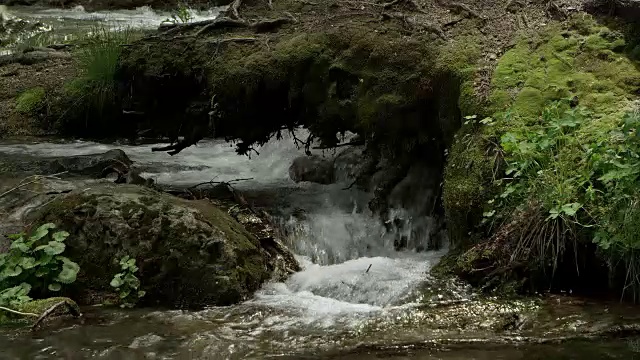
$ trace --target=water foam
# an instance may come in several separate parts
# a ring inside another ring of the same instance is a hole
[[[170,12],[158,11],[146,6],[131,10],[115,10],[88,12],[81,5],[70,9],[21,7],[9,8],[13,15],[26,19],[36,19],[40,21],[49,21],[62,22],[67,21],[86,22],[102,24],[111,28],[137,28],[148,29],[157,27],[171,16]],[[214,7],[210,9],[202,11],[191,9],[188,10],[191,17],[191,22],[215,19],[220,13],[226,9],[226,5],[222,7]]]

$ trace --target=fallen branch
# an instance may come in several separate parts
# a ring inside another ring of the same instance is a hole
[[[59,176],[64,174],[68,172],[66,171],[58,173],[51,175],[36,175],[30,176],[22,180],[20,184],[17,186],[8,190],[1,194],[0,193],[0,198],[4,197],[12,192],[17,190],[23,187],[37,182],[43,179],[49,179],[60,180]],[[25,182],[24,181],[31,178],[35,178],[31,181]]]
[[[38,317],[38,315],[34,313],[29,313],[17,311],[12,309],[1,306],[0,305],[0,310],[3,310],[10,313],[22,316],[25,316]]]
[[[75,307],[66,300],[62,300],[52,306],[43,313],[36,321],[31,328],[32,331],[36,329],[39,324],[41,323],[50,315],[56,310],[63,305],[67,307],[72,316],[77,317],[82,316]]]

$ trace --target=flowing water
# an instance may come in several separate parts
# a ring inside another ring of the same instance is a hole
[[[36,333],[8,329],[0,330],[0,359],[256,359],[277,358],[300,359],[535,359],[632,359],[640,349],[640,343],[632,339],[553,343],[562,338],[596,334],[611,328],[636,324],[640,319],[635,309],[607,303],[577,303],[561,298],[545,301],[537,299],[505,300],[478,297],[467,287],[453,280],[435,278],[428,273],[447,250],[420,252],[410,249],[399,252],[393,248],[394,234],[388,234],[382,224],[366,211],[369,195],[354,189],[344,190],[348,184],[322,185],[304,183],[296,184],[289,179],[288,168],[294,158],[303,154],[289,138],[264,145],[252,159],[236,155],[233,146],[221,141],[206,141],[175,156],[151,152],[151,146],[108,145],[82,141],[34,143],[25,141],[0,143],[0,153],[33,155],[45,157],[99,153],[115,148],[123,149],[143,172],[142,176],[151,178],[164,185],[187,186],[209,181],[232,181],[248,200],[277,218],[287,236],[286,242],[296,253],[304,269],[283,283],[268,283],[251,299],[236,306],[211,308],[196,312],[155,309],[120,310],[97,307],[84,308],[82,320],[63,320]],[[1,10],[32,25],[25,37],[47,32],[64,38],[78,31],[88,32],[96,24],[111,28],[127,27],[154,28],[170,15],[143,8],[135,10],[88,13],[81,8],[66,10],[15,7]],[[220,9],[192,14],[196,20],[215,17]],[[417,247],[430,241],[421,237],[412,243]]]
[[[36,46],[47,45],[51,43],[64,43],[99,29],[117,30],[121,29],[144,30],[155,29],[164,22],[171,21],[172,13],[165,11],[159,11],[146,7],[130,10],[118,10],[87,12],[81,5],[70,9],[60,9],[28,6],[17,6],[7,7],[0,4],[0,55],[11,53],[13,48],[17,45],[29,45]],[[192,22],[212,19],[216,18],[225,7],[216,7],[206,11],[188,10],[188,19]]]
[[[250,158],[238,156],[231,145],[221,141],[206,141],[175,156],[150,151],[151,146],[107,145],[81,141],[49,143],[0,143],[0,153],[51,156],[90,154],[117,148],[123,149],[144,173],[162,184],[191,185],[209,180],[226,181],[242,178],[247,180],[234,183],[254,202],[280,219],[283,226],[299,230],[289,232],[288,243],[296,252],[304,269],[283,283],[268,283],[251,299],[239,305],[213,308],[195,312],[156,309],[118,310],[95,307],[85,308],[82,320],[65,320],[34,334],[17,331],[0,332],[0,358],[15,359],[256,359],[275,358],[308,359],[328,358],[337,359],[411,358],[422,359],[494,359],[577,358],[586,353],[602,358],[631,358],[640,347],[627,340],[561,344],[531,344],[526,341],[552,341],[562,337],[593,333],[613,326],[638,320],[632,310],[609,304],[570,304],[562,300],[563,306],[550,307],[534,299],[520,300],[479,299],[466,287],[452,280],[435,279],[428,272],[445,251],[416,252],[411,250],[397,252],[381,224],[364,210],[368,196],[355,190],[343,190],[344,185],[295,184],[289,179],[287,170],[293,158],[302,154],[289,138],[279,142],[273,141],[259,149],[260,155]],[[300,208],[307,214],[301,219],[289,215]],[[504,327],[514,318],[516,328]],[[541,357],[531,357],[532,351]]]

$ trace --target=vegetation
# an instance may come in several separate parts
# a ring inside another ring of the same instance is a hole
[[[163,23],[174,24],[182,24],[190,22],[193,18],[192,14],[189,7],[184,3],[182,3],[172,12],[170,17],[163,21]]]
[[[539,276],[542,284],[549,284],[559,268],[579,274],[598,268],[591,253],[596,252],[601,262],[609,267],[612,284],[635,294],[640,291],[639,270],[636,255],[640,244],[637,240],[638,208],[637,182],[640,169],[637,128],[640,123],[638,107],[634,102],[640,82],[640,73],[635,62],[624,54],[636,44],[628,44],[622,34],[598,24],[588,16],[579,16],[564,25],[555,24],[539,34],[526,36],[501,59],[495,72],[489,110],[491,118],[469,120],[460,134],[447,173],[445,200],[453,213],[475,225],[462,225],[468,231],[487,234],[492,241],[477,245],[459,258],[459,268],[468,273],[475,271],[481,262],[493,275],[524,268],[530,281]],[[458,169],[466,168],[469,176],[463,179]],[[469,238],[467,234],[460,234],[460,238]]]
[[[63,286],[75,282],[80,266],[63,255],[65,248],[64,241],[70,234],[63,231],[51,232],[56,228],[54,224],[48,223],[39,227],[31,235],[19,234],[11,236],[12,242],[8,252],[0,254],[0,306],[16,309],[31,301],[30,294],[34,293],[39,296],[45,294],[59,292]]]
[[[65,85],[65,95],[59,105],[61,115],[59,126],[67,133],[88,135],[102,133],[109,134],[113,129],[109,122],[121,112],[116,83],[114,77],[122,47],[133,39],[134,34],[130,29],[112,30],[98,26],[84,39],[79,42],[78,48],[74,54],[79,66],[80,76]]]
[[[144,290],[140,290],[140,281],[135,274],[138,270],[136,264],[136,260],[125,255],[119,262],[121,268],[121,272],[117,273],[109,284],[118,292],[119,297],[122,302],[121,307],[133,307],[139,299],[141,299],[146,294]]]
[[[16,111],[27,114],[30,113],[37,113],[45,104],[45,89],[41,87],[36,87],[31,89],[27,90],[20,94],[16,100]]]

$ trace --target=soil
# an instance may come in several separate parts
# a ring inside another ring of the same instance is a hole
[[[497,61],[504,52],[513,46],[514,35],[519,32],[533,31],[547,25],[550,20],[562,20],[574,13],[582,11],[592,1],[578,0],[512,0],[508,1],[496,0],[400,0],[385,2],[346,0],[315,1],[293,0],[290,11],[300,22],[295,28],[295,32],[312,32],[316,29],[338,26],[342,23],[365,21],[371,23],[372,30],[384,29],[384,22],[395,19],[401,21],[406,29],[406,36],[419,35],[429,31],[439,32],[447,41],[467,35],[481,35],[483,55],[479,65],[475,86],[480,99],[486,98],[489,90],[491,75]],[[240,17],[246,20],[276,16],[277,10],[287,10],[276,1],[272,2],[273,15],[269,13],[268,5],[259,6],[252,1],[245,6],[242,2],[239,11]]]
[[[62,89],[64,83],[75,77],[77,73],[76,65],[72,59],[52,59],[45,62],[32,65],[12,64],[0,67],[0,137],[33,135],[38,136],[47,135],[49,126],[48,122],[56,119],[49,119],[42,121],[31,116],[22,114],[16,111],[16,99],[24,91],[38,87],[44,88],[47,94],[54,94]]]

